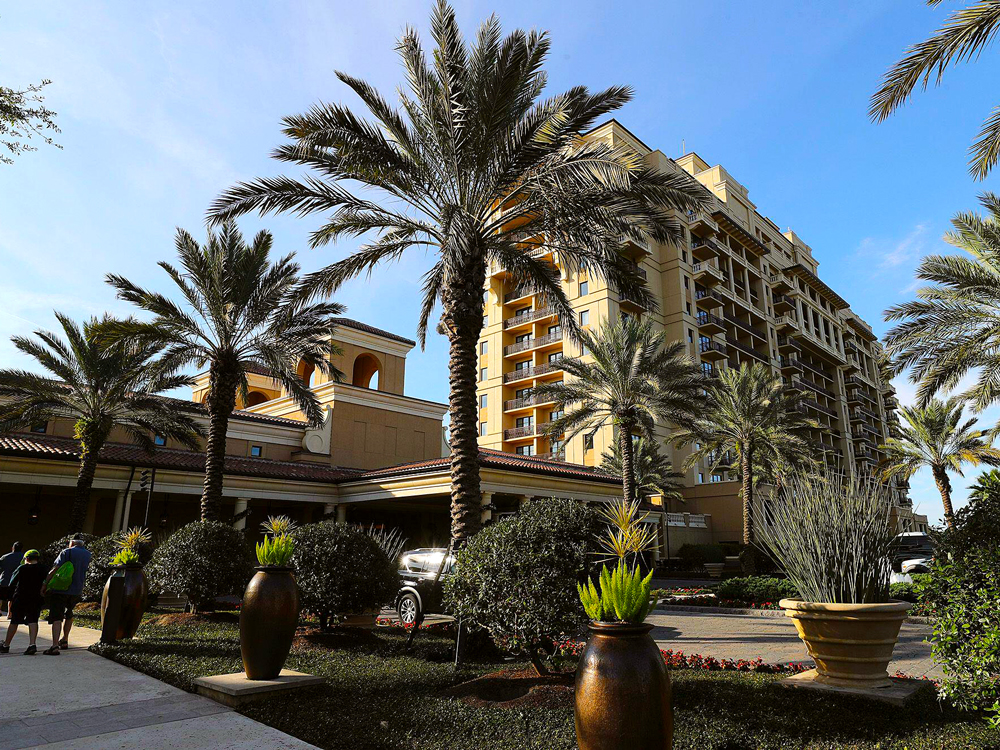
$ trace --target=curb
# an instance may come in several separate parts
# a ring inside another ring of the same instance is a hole
[[[660,612],[666,614],[673,612],[686,612],[712,614],[724,614],[761,617],[785,617],[785,610],[774,610],[752,609],[721,607],[685,605],[664,603],[660,602],[656,606],[653,612]],[[909,616],[904,622],[908,624],[933,625],[933,620],[927,617],[917,616]]]

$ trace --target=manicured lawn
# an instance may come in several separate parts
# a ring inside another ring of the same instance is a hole
[[[477,707],[443,694],[450,686],[502,668],[519,668],[520,664],[489,662],[471,663],[456,675],[451,665],[451,640],[441,635],[421,633],[411,654],[401,654],[404,634],[395,629],[379,629],[373,634],[341,634],[298,639],[287,667],[327,677],[327,685],[306,693],[260,702],[241,709],[247,715],[324,748],[367,750],[390,748],[509,750],[575,748],[572,708],[567,694],[539,706]],[[672,672],[676,726],[675,748],[714,750],[803,747],[808,748],[927,749],[1000,747],[1000,736],[980,718],[940,709],[930,689],[903,710],[872,702],[788,690],[777,685],[778,675],[676,670]],[[94,651],[187,690],[195,676],[241,671],[238,630],[234,614],[222,614],[214,618],[164,624],[161,619],[146,620],[135,640],[113,646],[95,645]]]

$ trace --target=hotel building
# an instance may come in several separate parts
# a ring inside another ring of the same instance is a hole
[[[590,131],[586,137],[633,149],[654,169],[684,172],[712,193],[706,209],[683,216],[684,241],[677,246],[628,242],[626,249],[656,300],[655,309],[648,310],[615,291],[602,279],[561,268],[558,254],[543,245],[534,251],[561,271],[562,283],[580,325],[589,330],[625,315],[648,317],[669,339],[683,341],[707,375],[746,363],[759,362],[807,393],[806,411],[819,425],[812,437],[822,450],[826,466],[849,476],[871,471],[883,454],[878,450],[896,421],[893,387],[879,375],[880,345],[870,326],[850,309],[849,303],[820,278],[811,248],[792,230],[784,230],[758,211],[744,186],[719,165],[711,166],[694,152],[674,160],[647,146],[614,119]],[[542,437],[543,424],[559,416],[555,405],[530,396],[532,385],[562,378],[559,359],[583,355],[579,344],[568,339],[556,313],[528,288],[517,288],[502,269],[493,267],[487,278],[484,312],[485,327],[480,340],[480,445],[485,448],[595,467],[616,439],[613,426],[568,441]],[[681,512],[710,515],[713,540],[738,541],[742,534],[742,517],[736,475],[701,465],[688,472],[683,503],[674,500],[669,507],[672,525]],[[900,528],[926,529],[926,517],[913,515],[906,482],[894,481],[890,487]],[[659,425],[658,436],[665,441],[670,433],[669,425]],[[685,457],[671,448],[675,466]]]

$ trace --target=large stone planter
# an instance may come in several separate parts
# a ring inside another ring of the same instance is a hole
[[[725,563],[703,563],[704,567],[710,578],[716,579],[720,579],[725,567]]]
[[[793,621],[800,637],[806,644],[809,654],[817,664],[815,682],[841,687],[863,689],[888,687],[892,686],[887,670],[900,629],[911,603],[896,601],[874,604],[845,604],[808,602],[797,599],[782,599],[779,604]]]
[[[103,629],[108,604],[110,587],[112,578],[119,577],[124,578],[121,611],[115,636],[115,641],[133,637],[141,623],[148,594],[148,583],[141,564],[129,564],[121,566],[113,566],[113,572],[104,588],[101,603],[101,620]]]
[[[580,750],[663,750],[672,747],[672,715],[670,679],[662,654],[650,635],[653,625],[593,622],[589,627],[591,634],[578,664],[575,685],[575,718],[577,742]]]
[[[244,593],[240,614],[240,642],[242,659],[247,678],[251,680],[272,680],[278,677],[290,651],[298,621],[299,609],[299,597],[297,585],[291,568],[259,567]]]

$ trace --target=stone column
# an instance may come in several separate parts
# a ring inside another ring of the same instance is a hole
[[[116,498],[116,502],[111,529],[111,533],[115,533],[120,529],[123,512],[125,496],[125,490],[118,490]]]
[[[346,522],[347,518],[347,505],[342,503],[337,505],[337,522]]]
[[[328,515],[333,513],[337,507],[337,505],[333,503],[326,503],[324,506],[324,515]]]
[[[519,507],[522,508],[529,501],[533,499],[534,495],[521,495],[519,499]]]
[[[238,515],[247,510],[249,499],[247,498],[237,498],[234,509],[234,515]],[[233,527],[239,530],[245,530],[246,526],[246,518],[245,517],[234,522]]]
[[[481,524],[484,526],[491,522],[493,517],[493,510],[491,506],[494,492],[482,492],[481,497]]]

